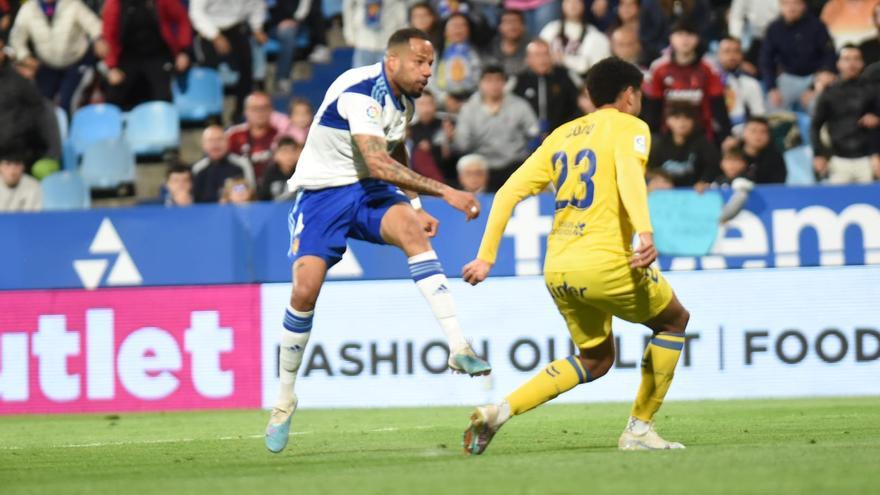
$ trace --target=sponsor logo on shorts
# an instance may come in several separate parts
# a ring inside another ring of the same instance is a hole
[[[561,285],[554,285],[548,284],[547,286],[548,290],[554,298],[563,298],[567,296],[583,297],[585,292],[586,292],[588,288],[571,286],[565,282]]]

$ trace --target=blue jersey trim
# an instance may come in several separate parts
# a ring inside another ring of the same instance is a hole
[[[351,129],[347,120],[342,118],[338,111],[338,98],[329,105],[324,110],[319,121],[319,125],[336,129],[348,131]]]
[[[402,111],[404,110],[404,106],[400,99],[394,96],[387,78],[383,61],[381,72],[381,78],[377,80],[376,88],[373,91],[375,99],[381,103],[384,102],[385,95],[390,95],[393,103],[396,109]],[[376,97],[376,95],[381,96],[381,98]]]
[[[346,93],[354,93],[368,96],[375,100],[379,103],[380,107],[384,108],[386,96],[389,96],[396,109],[400,111],[405,111],[404,103],[400,99],[395,97],[391,91],[383,63],[378,76],[370,77],[362,80],[350,86],[341,92],[340,95]],[[326,107],[319,120],[318,124],[322,126],[343,130],[350,131],[350,127],[348,121],[340,116],[338,109],[338,97]],[[407,97],[413,103],[412,99]]]

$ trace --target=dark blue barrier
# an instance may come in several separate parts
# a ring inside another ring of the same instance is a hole
[[[154,206],[123,209],[98,209],[81,212],[0,215],[0,289],[72,288],[102,286],[212,284],[289,281],[287,216],[289,204],[265,204],[243,207],[221,206],[199,206],[187,209],[168,209]],[[757,188],[743,213],[723,231],[711,256],[696,258],[660,258],[663,269],[864,264],[880,264],[880,185],[862,186],[798,188],[770,187]],[[552,221],[553,199],[547,195],[527,200],[517,210],[508,228],[493,275],[522,275],[540,273],[546,237]],[[434,244],[448,273],[454,276],[475,255],[485,223],[485,214],[477,221],[466,223],[462,215],[438,200],[425,199],[426,208],[441,221],[440,233]],[[350,253],[331,274],[332,278],[356,279],[409,278],[404,255],[394,249],[352,241]],[[484,212],[488,213],[492,197],[482,197]]]

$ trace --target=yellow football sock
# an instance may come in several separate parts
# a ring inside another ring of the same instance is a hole
[[[510,405],[511,415],[517,415],[528,411],[544,403],[573,388],[580,383],[585,383],[591,380],[590,374],[582,365],[576,356],[571,356],[554,361],[527,382],[505,398]]]
[[[642,380],[632,410],[631,415],[643,421],[649,422],[660,408],[673,379],[675,369],[684,345],[685,339],[684,334],[659,333],[652,338],[645,351],[642,363],[641,372]]]

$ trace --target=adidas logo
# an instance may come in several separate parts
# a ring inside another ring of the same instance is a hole
[[[105,283],[109,286],[121,286],[142,285],[143,279],[109,218],[104,218],[89,248],[89,255],[117,255],[115,262],[110,269]],[[73,261],[73,266],[84,288],[91,290],[96,289],[101,283],[110,263],[110,259],[81,259]]]
[[[434,291],[433,295],[448,293],[450,292],[446,285],[442,284]]]

